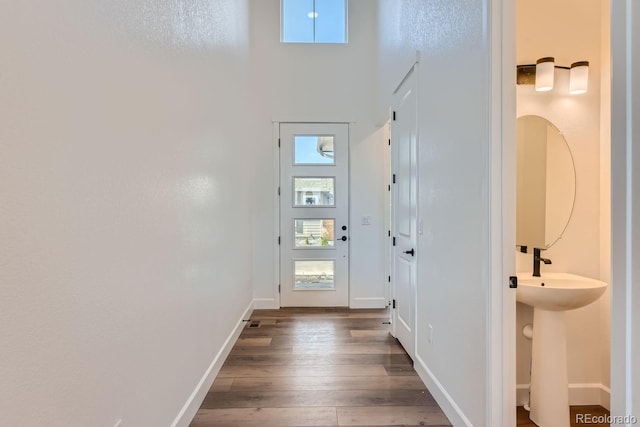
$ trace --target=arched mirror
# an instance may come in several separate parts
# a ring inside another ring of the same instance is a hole
[[[574,162],[569,146],[560,131],[549,121],[539,116],[530,115],[517,118],[517,168],[516,245],[527,246],[530,252],[532,248],[548,249],[561,238],[567,226],[572,213],[575,199],[576,179]]]

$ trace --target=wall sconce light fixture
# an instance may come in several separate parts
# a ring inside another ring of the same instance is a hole
[[[545,57],[537,60],[535,70],[535,91],[548,91],[553,89],[554,81],[554,77],[555,65],[553,57]]]
[[[547,91],[552,90],[554,85],[555,69],[562,69],[570,71],[570,77],[569,90],[570,94],[582,94],[587,92],[588,86],[588,73],[589,61],[581,61],[573,63],[570,67],[555,65],[554,57],[546,57],[538,60],[535,64],[517,65],[517,84],[535,84],[535,91]]]
[[[589,61],[580,61],[572,64],[570,68],[570,88],[569,90],[570,94],[582,94],[587,92],[588,86],[588,81]]]

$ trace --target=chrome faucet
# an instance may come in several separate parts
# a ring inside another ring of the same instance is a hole
[[[533,265],[533,276],[536,277],[540,277],[540,264],[541,260],[544,264],[549,265],[547,264],[552,264],[551,260],[546,258],[542,258],[540,255],[541,251],[542,250],[538,248],[534,248]]]

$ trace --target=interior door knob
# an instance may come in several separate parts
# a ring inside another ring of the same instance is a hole
[[[406,254],[411,254],[409,255],[414,256],[415,252],[413,248],[411,250],[405,251],[403,252]]]

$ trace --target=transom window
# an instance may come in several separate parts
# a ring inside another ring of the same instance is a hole
[[[347,43],[347,0],[281,0],[281,41],[288,43]]]

